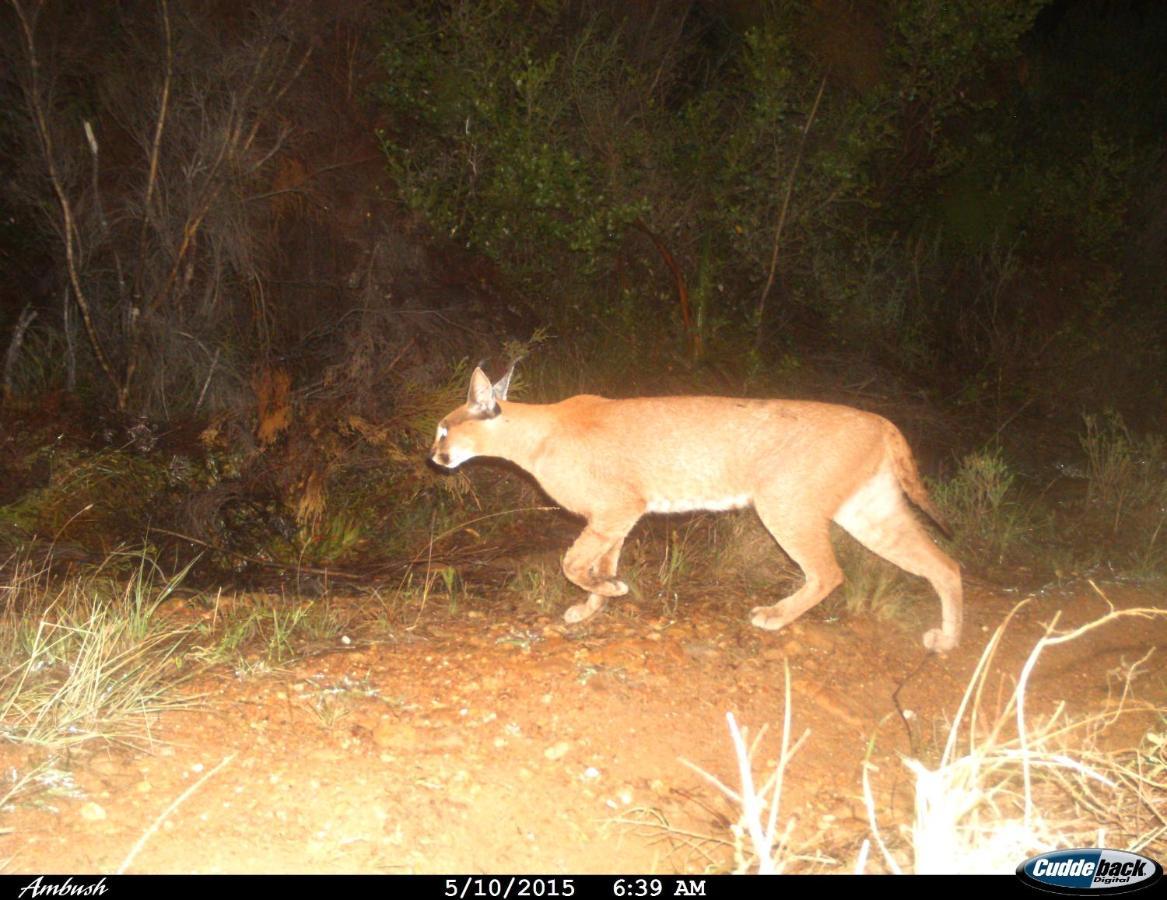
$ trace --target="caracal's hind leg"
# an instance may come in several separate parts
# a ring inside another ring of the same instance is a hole
[[[627,584],[616,578],[617,565],[627,531],[614,537],[589,525],[565,555],[563,562],[564,572],[570,581],[590,592],[587,600],[569,607],[563,617],[568,624],[579,623],[592,617],[604,608],[607,598],[626,594],[628,590]]]
[[[950,650],[958,646],[962,624],[962,585],[959,565],[936,545],[908,507],[898,483],[890,473],[879,473],[860,488],[835,514],[835,521],[868,548],[907,572],[927,579],[939,596],[942,607],[942,628],[928,630],[924,636],[925,648],[938,652]]]
[[[751,612],[751,621],[755,626],[769,630],[777,630],[791,623],[822,600],[843,581],[843,576],[835,557],[829,535],[829,520],[815,517],[808,521],[793,521],[788,512],[760,498],[755,498],[755,507],[764,525],[781,547],[802,570],[806,579],[804,586],[790,596],[773,605],[756,607]]]

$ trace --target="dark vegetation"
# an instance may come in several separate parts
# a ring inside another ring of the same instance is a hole
[[[193,579],[277,583],[306,594],[333,580],[403,582],[412,570],[439,566],[445,592],[493,552],[536,544],[530,516],[477,518],[541,502],[519,479],[481,473],[440,478],[422,463],[437,418],[462,397],[469,364],[487,357],[498,367],[521,352],[519,395],[548,401],[583,390],[618,395],[683,392],[822,397],[883,412],[908,432],[957,526],[958,553],[973,572],[1047,580],[1097,570],[1146,575],[1164,570],[1164,399],[1167,386],[1167,6],[1156,2],[1013,0],[814,2],[494,0],[382,4],[114,3],[11,0],[0,14],[0,256],[5,274],[0,291],[0,550],[69,565],[97,564],[118,548],[143,546],[170,573],[194,562]]]

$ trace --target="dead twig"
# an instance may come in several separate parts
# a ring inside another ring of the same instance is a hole
[[[226,757],[189,787],[162,811],[135,843],[119,867],[115,874],[121,875],[125,873],[143,847],[175,810],[215,775],[234,760],[236,754],[233,753]]]
[[[673,277],[681,315],[682,324],[692,357],[696,359],[700,357],[702,350],[701,334],[694,328],[689,299],[689,292],[681,268],[674,257],[658,236],[640,219],[632,224],[647,236],[658,251]]]
[[[802,130],[793,163],[790,172],[787,186],[775,231],[768,276],[755,310],[755,350],[760,348],[763,336],[763,321],[767,300],[775,280],[783,232],[787,220],[796,179],[803,155],[807,137],[817,115],[829,73],[825,73],[820,83],[813,105]]]
[[[13,330],[6,353],[3,375],[2,397],[5,402],[10,401],[13,395],[13,375],[25,334],[28,328],[37,316],[37,312],[27,305],[22,311]]]
[[[57,165],[52,138],[44,108],[40,78],[40,63],[35,40],[35,13],[31,17],[20,0],[10,0],[20,24],[22,38],[29,68],[29,75],[25,90],[26,100],[31,114],[51,185],[61,211],[67,272],[74,298],[81,312],[87,335],[99,365],[116,394],[120,397],[120,383],[98,334],[87,297],[79,276],[76,245],[77,231],[73,209]]]

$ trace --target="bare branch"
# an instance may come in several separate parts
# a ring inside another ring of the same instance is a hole
[[[119,409],[125,409],[138,362],[140,304],[143,293],[144,272],[146,264],[148,224],[153,212],[153,198],[157,182],[160,150],[168,111],[173,67],[173,46],[171,25],[167,0],[159,0],[165,44],[165,67],[158,112],[150,154],[145,195],[143,204],[138,244],[137,273],[135,277],[130,320],[129,349],[126,358],[125,374],[119,393]]]
[[[40,6],[30,15],[20,0],[10,0],[21,26],[21,34],[29,67],[29,78],[25,93],[53,190],[61,210],[67,272],[91,345],[99,364],[114,390],[120,394],[120,384],[98,335],[91,313],[89,304],[78,273],[75,242],[77,232],[73,210],[57,167],[51,135],[42,102],[40,80],[40,65],[35,42],[35,19]]]
[[[28,305],[22,311],[12,333],[6,354],[3,375],[2,395],[5,402],[10,401],[13,394],[12,384],[16,361],[19,355],[25,333],[38,314]]]
[[[807,137],[817,114],[827,81],[827,74],[823,75],[812,108],[803,127],[790,173],[787,186],[776,227],[768,276],[755,310],[755,349],[760,348],[763,335],[763,321],[767,300],[775,279],[783,232],[788,216],[791,200]]]

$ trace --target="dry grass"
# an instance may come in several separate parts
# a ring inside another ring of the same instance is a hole
[[[1074,641],[1121,620],[1167,617],[1167,610],[1155,608],[1116,609],[1073,630],[1058,631],[1056,615],[1028,656],[1007,699],[996,713],[987,709],[988,675],[1004,634],[1021,603],[991,637],[968,684],[937,767],[931,769],[915,759],[903,760],[915,779],[915,821],[898,831],[910,842],[910,851],[895,851],[878,821],[870,780],[871,765],[864,771],[864,795],[874,840],[892,872],[993,874],[1011,873],[1020,861],[1048,850],[1067,847],[1102,846],[1161,855],[1167,847],[1167,762],[1163,729],[1167,710],[1150,708],[1133,700],[1132,684],[1151,653],[1125,667],[1117,695],[1106,711],[1079,716],[1070,715],[1063,700],[1049,716],[1035,717],[1026,710],[1030,677],[1046,648]],[[1159,731],[1148,729],[1138,746],[1111,747],[1110,730],[1119,720],[1136,713],[1155,716]]]
[[[783,585],[802,579],[799,570],[779,547],[754,512],[750,510],[719,515],[716,524],[711,569],[717,581],[745,582],[750,589],[766,592],[779,592]]]
[[[848,537],[835,543],[837,556],[845,574],[844,581],[837,593],[838,601],[849,615],[869,615],[880,621],[897,621],[905,623],[915,620],[915,613],[921,606],[916,601],[931,594],[926,582],[908,575]]]
[[[560,616],[571,602],[581,602],[574,597],[578,590],[566,580],[559,561],[560,553],[531,556],[520,566],[509,582],[509,588],[544,614],[551,616]],[[569,589],[573,596],[568,597]]]
[[[1036,717],[1026,710],[1030,678],[1046,648],[1071,642],[1117,622],[1167,617],[1165,608],[1115,609],[1073,630],[1058,631],[1056,616],[1030,652],[998,712],[988,710],[988,677],[1003,637],[1022,602],[991,637],[964,692],[938,764],[933,769],[916,759],[902,759],[914,780],[915,814],[911,823],[880,823],[870,775],[879,769],[868,761],[862,775],[862,789],[873,841],[888,871],[898,874],[1008,874],[1029,857],[1057,848],[1100,846],[1162,856],[1167,849],[1167,710],[1134,701],[1132,687],[1153,651],[1124,667],[1115,696],[1103,712],[1072,716],[1062,701],[1049,716]],[[730,828],[736,871],[764,874],[803,870],[832,861],[805,849],[818,846],[820,835],[812,839],[798,834],[794,816],[782,821],[781,800],[787,767],[809,732],[792,741],[790,732],[791,698],[788,671],[780,755],[763,780],[753,775],[753,762],[765,729],[750,743],[731,713],[726,714],[740,776],[737,789],[691,763],[681,760],[733,802],[740,814]],[[1136,724],[1151,722],[1135,746],[1115,738],[1113,725],[1138,713]],[[872,841],[864,841],[853,867],[855,872],[867,872]]]
[[[96,574],[57,581],[25,562],[10,559],[0,570],[3,607],[0,611],[0,730],[7,741],[57,752],[94,740],[140,746],[151,741],[151,722],[158,713],[191,703],[175,690],[194,673],[182,655],[192,636],[192,628],[169,623],[159,610],[186,573],[164,580],[143,555],[138,570],[130,579],[120,583]]]

